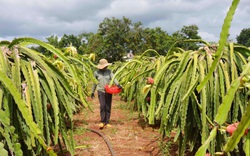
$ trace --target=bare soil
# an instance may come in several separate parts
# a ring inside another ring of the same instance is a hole
[[[74,115],[74,137],[76,145],[75,156],[112,156],[111,152],[104,139],[106,139],[111,146],[116,156],[162,156],[164,155],[177,156],[178,146],[171,141],[173,139],[165,139],[164,142],[161,140],[161,136],[158,129],[159,128],[151,127],[143,120],[144,119],[139,117],[137,112],[131,111],[126,108],[128,103],[121,101],[119,95],[114,95],[112,105],[111,119],[110,123],[113,127],[106,127],[100,130],[98,126],[100,122],[99,105],[97,96],[93,99],[89,98],[88,100],[93,111],[93,112],[84,108],[80,113]],[[65,153],[60,156],[69,156],[69,153]],[[105,137],[103,138],[97,133],[92,131],[96,131]],[[163,142],[166,146],[163,146]]]

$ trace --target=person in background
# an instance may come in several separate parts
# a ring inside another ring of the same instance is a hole
[[[106,93],[105,90],[105,85],[109,84],[114,75],[112,71],[108,69],[108,66],[112,65],[105,59],[101,59],[99,62],[99,64],[97,66],[98,70],[94,72],[94,76],[98,81],[98,83],[96,84],[94,83],[92,87],[92,91],[91,96],[92,100],[95,96],[94,95],[95,90],[97,89],[98,98],[100,105],[100,111],[101,123],[99,124],[99,128],[101,129],[105,127],[111,127],[110,122],[109,124],[111,112],[112,96],[112,94]],[[120,88],[122,88],[121,86],[116,79],[114,79],[114,83]]]

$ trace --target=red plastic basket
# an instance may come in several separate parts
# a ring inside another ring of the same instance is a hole
[[[105,91],[110,94],[116,94],[121,92],[122,90],[122,89],[115,85],[110,86],[108,85],[105,86]]]

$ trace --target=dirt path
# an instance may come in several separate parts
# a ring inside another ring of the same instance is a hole
[[[144,125],[142,121],[138,119],[138,114],[125,109],[126,103],[120,100],[120,96],[116,95],[113,98],[111,117],[110,123],[113,127],[105,128],[100,131],[98,125],[100,120],[99,109],[99,105],[97,95],[93,100],[89,99],[92,108],[94,112],[93,113],[88,110],[84,110],[78,114],[75,115],[74,118],[75,125],[74,136],[77,147],[76,152],[76,156],[112,156],[107,145],[103,139],[97,134],[85,129],[92,129],[97,130],[102,133],[111,144],[116,156],[161,156],[160,151],[160,135],[157,129]]]

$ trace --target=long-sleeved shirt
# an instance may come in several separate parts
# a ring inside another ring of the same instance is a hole
[[[96,84],[94,83],[92,87],[92,93],[96,91],[95,90],[105,92],[105,85],[109,84],[114,75],[111,70],[107,69],[103,70],[98,70],[94,72],[94,76],[98,81],[98,83]],[[114,83],[117,85],[119,85],[118,81],[115,79],[114,78]]]

